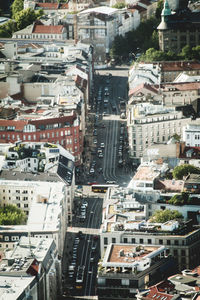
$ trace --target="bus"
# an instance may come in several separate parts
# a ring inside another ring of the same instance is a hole
[[[116,184],[100,184],[102,185],[98,184],[94,184],[93,186],[92,184],[92,192],[99,193],[106,193],[107,189],[111,187],[116,187],[116,188],[120,186]]]

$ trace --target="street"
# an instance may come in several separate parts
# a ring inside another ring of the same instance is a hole
[[[102,217],[102,207],[104,194],[96,194],[91,191],[91,184],[116,184],[122,186],[126,186],[132,177],[134,172],[129,163],[128,152],[126,120],[122,115],[122,108],[119,103],[127,101],[127,89],[128,67],[120,67],[110,70],[98,70],[95,79],[95,95],[89,111],[87,131],[86,132],[86,145],[84,163],[83,167],[76,170],[76,184],[81,187],[77,190],[74,202],[74,214],[71,228],[67,231],[63,261],[63,299],[72,299],[72,297],[84,296],[89,297],[96,295],[96,280],[98,263],[100,256],[99,233]]]

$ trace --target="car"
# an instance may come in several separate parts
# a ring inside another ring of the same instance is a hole
[[[89,172],[90,174],[94,174],[95,172],[94,168],[91,168]]]
[[[96,245],[93,245],[91,249],[93,253],[94,252],[96,251]]]
[[[101,148],[105,148],[105,144],[102,142],[100,145]]]
[[[103,168],[101,166],[99,169],[98,167],[98,172],[101,173],[103,172]]]
[[[106,86],[104,90],[107,91],[110,89]]]
[[[99,158],[103,158],[104,157],[103,153],[99,153],[98,156]]]
[[[97,144],[97,139],[94,139],[93,142],[95,144]]]
[[[93,135],[96,136],[97,136],[97,129],[94,129],[93,131]]]
[[[113,180],[109,180],[105,182],[108,184],[115,184],[117,182]]]

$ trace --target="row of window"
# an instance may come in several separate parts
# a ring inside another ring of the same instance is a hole
[[[178,245],[176,246],[183,244],[181,245],[185,245],[185,241],[183,239],[181,244],[181,241],[177,240],[172,240],[174,241],[168,240],[166,240],[166,244],[169,245]],[[144,240],[143,238],[139,238],[137,242],[135,238],[131,238],[131,244],[144,244]],[[108,238],[106,237],[104,237],[104,245],[108,245]],[[158,243],[159,245],[163,245],[164,243],[163,244],[163,239],[159,239]],[[123,241],[123,243],[129,243],[128,238],[124,238]],[[152,239],[147,239],[147,244],[152,244]],[[112,243],[116,243],[116,238],[112,237],[114,238],[111,239]]]

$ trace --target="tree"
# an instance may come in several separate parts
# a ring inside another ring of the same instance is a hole
[[[185,192],[180,193],[182,194],[177,194],[172,197],[168,202],[169,204],[176,205],[181,205],[188,204],[189,202],[189,194]]]
[[[0,207],[0,225],[17,225],[24,224],[26,220],[26,214],[20,209],[14,205],[7,205],[3,207]]]
[[[164,1],[163,0],[159,0],[157,3],[157,7],[156,10],[155,15],[157,19],[161,19],[161,14],[163,7]]]
[[[16,31],[16,23],[12,20],[10,20],[4,24],[0,26],[0,37],[3,38],[7,38],[12,37],[12,33]]]
[[[117,3],[111,7],[118,9],[121,9],[126,7],[126,4],[124,2],[120,2],[118,3]]]
[[[171,210],[168,209],[164,210],[159,210],[155,211],[151,219],[150,218],[150,222],[160,223],[164,223],[171,220],[175,220],[178,219],[183,218],[182,214],[180,213],[176,210]]]
[[[22,10],[19,12],[15,14],[15,18],[18,31],[26,27],[34,22],[42,12],[39,12],[35,13],[35,11],[33,9],[29,8],[28,9]]]
[[[179,55],[180,57],[181,58],[185,60],[191,60],[192,58],[192,50],[190,46],[188,45],[187,45],[183,47]]]
[[[12,11],[12,18],[16,19],[15,18],[15,15],[21,11],[23,10],[24,6],[24,1],[22,0],[14,0],[14,1],[11,7]]]
[[[190,173],[196,174],[200,174],[200,168],[193,166],[194,165],[182,164],[184,165],[176,166],[174,169],[172,173],[173,177],[173,178],[181,180],[185,176],[186,176]]]

